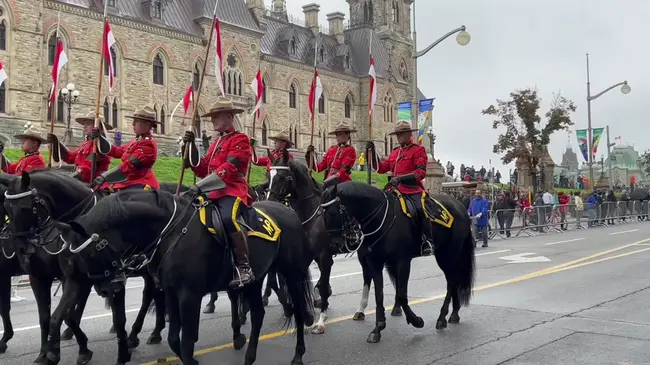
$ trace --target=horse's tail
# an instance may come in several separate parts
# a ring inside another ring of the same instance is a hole
[[[462,306],[468,306],[472,295],[472,289],[474,284],[475,272],[475,241],[471,231],[471,226],[468,230],[467,235],[462,246],[457,267],[456,279],[458,284],[459,299]]]

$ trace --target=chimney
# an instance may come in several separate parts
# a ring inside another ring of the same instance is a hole
[[[315,34],[319,34],[318,13],[319,13],[320,5],[315,3],[310,4],[302,6],[305,16],[305,26],[311,29]]]
[[[327,14],[327,19],[329,23],[329,29],[330,35],[335,36],[336,39],[339,45],[344,43],[344,24],[345,14],[341,12],[334,12]]]
[[[265,13],[264,2],[264,0],[246,0],[249,11],[251,11],[258,23],[258,24],[263,22],[263,18]]]

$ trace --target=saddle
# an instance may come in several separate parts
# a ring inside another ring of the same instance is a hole
[[[264,212],[256,207],[252,208],[238,218],[238,222],[248,237],[257,237],[270,242],[277,242],[279,238],[281,231],[276,222]],[[222,221],[223,217],[219,214],[218,208],[210,201],[206,199],[204,195],[200,195],[195,199],[199,208],[199,218],[201,222],[210,233],[217,238],[221,238],[226,239]]]
[[[412,199],[406,197],[395,188],[393,192],[399,201],[402,212],[409,218],[416,222],[417,222],[426,217],[428,219],[432,222],[450,229],[454,221],[454,217],[444,205],[438,201],[428,196],[423,194],[421,203],[423,208],[423,213],[425,217],[421,217],[416,206],[412,200]]]

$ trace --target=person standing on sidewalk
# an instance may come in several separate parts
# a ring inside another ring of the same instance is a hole
[[[584,228],[581,224],[581,219],[583,215],[584,207],[583,201],[582,199],[579,191],[576,191],[574,200],[576,212],[576,218],[577,228],[580,229]]]
[[[12,303],[16,303],[21,302],[25,300],[26,299],[18,295],[18,286],[22,278],[22,276],[13,276],[11,282],[11,291],[10,302]]]
[[[475,223],[477,235],[477,239],[480,234],[483,241],[482,247],[488,247],[488,223],[489,219],[488,212],[488,201],[483,195],[480,190],[476,190],[475,197],[472,201],[469,206],[468,212],[470,216],[475,219]]]

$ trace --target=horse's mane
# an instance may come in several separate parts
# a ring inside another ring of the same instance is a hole
[[[309,172],[308,167],[304,164],[297,161],[293,159],[288,161],[288,166],[293,173],[295,174],[300,183],[304,182],[310,184],[308,183],[314,184],[309,187],[317,189],[318,191],[322,191],[322,184],[318,183],[312,176],[309,176]]]
[[[337,184],[337,189],[338,195],[344,198],[358,199],[369,200],[383,200],[384,196],[382,191],[371,185],[364,183],[353,181]]]

